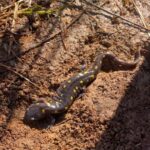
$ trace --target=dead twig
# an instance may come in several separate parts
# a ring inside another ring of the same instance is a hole
[[[2,67],[9,71],[13,73],[19,77],[23,79],[29,83],[33,86],[37,88],[39,90],[40,90],[41,93],[46,95],[50,95],[50,94],[49,90],[45,87],[42,86],[42,87],[33,82],[28,78],[23,75],[23,74],[18,72],[14,70],[10,67],[1,63],[0,62],[0,67]]]
[[[10,67],[1,63],[0,62],[0,67],[2,67],[8,70],[9,71],[13,72],[15,74],[21,78],[25,80],[37,88],[40,89],[38,85],[32,82],[31,80],[20,73],[14,70]]]
[[[32,1],[33,0],[28,0],[28,7],[31,7]]]
[[[119,18],[126,22],[135,26],[144,30],[148,32],[150,32],[150,30],[142,26],[132,22],[122,17],[121,16],[111,12],[105,9],[103,9],[103,8],[96,5],[92,3],[85,0],[84,0],[86,3],[96,8],[105,12],[106,12],[106,13]],[[89,10],[88,12],[90,12]]]
[[[13,12],[5,12],[5,14],[0,14],[1,16],[0,15],[0,20],[4,19],[10,16],[11,15],[13,15]]]
[[[3,11],[8,9],[14,7],[14,3],[1,9],[1,12],[3,12]]]
[[[71,120],[69,117],[68,119],[66,119],[63,121],[56,124],[54,125],[57,126],[61,125]]]
[[[57,32],[53,34],[49,37],[46,39],[45,39],[39,43],[32,47],[28,49],[23,52],[16,55],[18,57],[20,57],[28,53],[32,50],[41,46],[45,43],[53,39],[57,36],[61,34],[61,32],[63,31],[59,30]],[[69,29],[75,22],[79,20],[84,13],[84,11],[82,12],[74,19],[73,19],[71,23],[67,25],[65,30]],[[5,60],[1,60],[0,63],[9,61],[14,59],[17,57],[12,57],[10,58]]]
[[[16,22],[18,10],[19,5],[16,1],[15,3],[14,14],[13,16],[12,27],[11,31],[13,32],[14,31]]]
[[[61,35],[60,33],[62,44],[65,50],[67,51],[66,45],[64,41],[65,33],[67,31],[65,31],[61,21],[61,15],[60,18],[60,22],[59,26],[61,31]]]
[[[0,62],[0,67],[2,67],[11,72],[23,79],[28,82],[33,86],[40,90],[40,92],[44,94],[49,95],[50,93],[48,89],[44,87],[42,87],[33,82],[28,78],[26,77],[22,74],[14,70],[10,67],[1,63]]]
[[[146,29],[148,29],[148,27],[145,21],[144,17],[142,13],[136,4],[134,0],[132,0],[133,3],[136,9],[136,10],[138,13],[143,24]],[[148,36],[150,37],[150,32],[148,32]]]
[[[125,22],[129,24],[127,25],[130,25],[131,27],[131,25],[135,28],[144,30],[144,32],[150,32],[150,30],[142,26],[132,22],[120,16],[109,11],[102,8],[100,7],[102,6],[93,5],[95,4],[85,1],[86,3],[98,9],[103,11],[108,14],[116,17],[121,19]],[[85,12],[85,14],[96,15],[102,15],[98,12],[94,11],[90,9],[90,10],[86,8],[86,9],[81,6],[73,5],[75,4],[70,4],[66,2],[64,4],[68,5],[67,6],[67,7],[81,10]]]
[[[2,67],[9,71],[13,73],[19,77],[23,79],[29,83],[33,86],[37,88],[39,90],[40,90],[41,93],[46,95],[50,95],[50,94],[49,90],[45,87],[42,86],[42,87],[33,82],[28,78],[23,75],[23,74],[18,72],[14,70],[10,67],[1,63],[0,62],[0,67]]]

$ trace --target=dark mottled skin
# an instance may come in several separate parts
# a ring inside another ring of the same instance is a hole
[[[112,54],[110,53],[103,53],[105,54],[98,55],[92,67],[89,69],[85,71],[81,72],[74,76],[68,79],[68,80],[61,84],[61,85],[57,90],[56,92],[57,96],[52,99],[45,101],[40,101],[36,103],[30,105],[25,114],[25,118],[24,116],[25,121],[29,122],[43,119],[44,118],[52,115],[61,113],[67,111],[72,104],[75,99],[80,95],[85,87],[86,87],[95,80],[97,75],[101,69],[108,70],[107,67],[109,68],[109,66],[113,67],[113,70],[123,70],[132,69],[136,66],[139,61],[139,57],[135,62],[129,63],[125,62],[118,59]],[[105,67],[105,64],[103,64],[107,62],[109,65]]]

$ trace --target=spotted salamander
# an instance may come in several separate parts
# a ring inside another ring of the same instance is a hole
[[[101,69],[102,68],[106,69],[105,68],[103,62],[108,62],[108,60],[110,64],[115,64],[120,69],[130,69],[134,68],[137,64],[139,60],[138,58],[136,61],[129,63],[128,61],[128,63],[118,59],[111,53],[107,53],[109,52],[102,54],[101,54],[97,56],[93,65],[91,68],[85,71],[83,71],[63,82],[57,90],[56,93],[57,97],[56,95],[53,99],[50,99],[45,101],[41,101],[31,104],[28,108],[26,112],[24,117],[25,121],[30,122],[40,120],[49,116],[53,116],[53,115],[62,113],[63,112],[67,111],[72,104],[75,99],[80,95],[85,87],[86,87],[95,80],[97,75]]]

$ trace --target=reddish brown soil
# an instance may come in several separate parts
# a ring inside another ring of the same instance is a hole
[[[150,46],[147,33],[130,25],[127,24],[120,19],[111,18],[109,15],[93,7],[89,6],[91,10],[99,12],[99,14],[85,14],[70,28],[64,32],[63,39],[65,46],[63,46],[61,37],[57,37],[53,39],[41,46],[32,50],[21,57],[6,62],[6,65],[10,65],[12,69],[19,72],[44,89],[42,91],[9,71],[1,67],[0,72],[0,149],[23,150],[114,150],[150,150],[150,73],[149,58],[148,54],[134,70],[129,71],[101,72],[96,79],[87,89],[82,97],[77,99],[67,113],[52,128],[47,128],[47,121],[38,123],[34,127],[27,125],[23,122],[23,117],[26,109],[33,101],[41,98],[48,99],[50,95],[43,92],[48,89],[52,95],[60,83],[67,79],[74,74],[80,71],[82,65],[90,66],[92,63],[97,53],[102,52],[110,51],[123,60],[132,60],[136,51],[142,49],[150,50]],[[0,61],[7,59],[22,52],[25,48],[29,48],[58,30],[60,22],[53,16],[50,20],[43,19],[36,31],[29,30],[29,26],[25,17],[17,20],[16,30],[22,28],[21,35],[14,35],[15,40],[5,31],[0,40]],[[133,5],[123,5],[122,1],[114,1],[110,0],[102,7],[124,17],[138,24],[142,25],[140,18]],[[64,27],[75,17],[79,14],[79,10],[67,9],[63,12],[61,23]],[[142,12],[145,18],[147,24],[150,24],[150,4],[148,0],[142,0],[138,6]],[[94,3],[100,6],[104,1],[98,2]],[[9,50],[11,40],[13,41]],[[1,29],[5,30],[2,25]]]

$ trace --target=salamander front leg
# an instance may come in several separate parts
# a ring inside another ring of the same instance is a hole
[[[82,98],[84,95],[87,88],[86,87],[85,85],[83,88],[82,86],[81,92],[78,97],[78,98]]]
[[[50,127],[51,129],[52,125],[53,127],[56,121],[55,117],[54,116],[51,116],[47,117],[48,122],[50,122],[50,123],[47,127],[48,130]]]
[[[86,66],[87,65],[83,64],[81,66],[80,64],[79,70],[80,68],[80,72],[84,72],[86,70]]]

